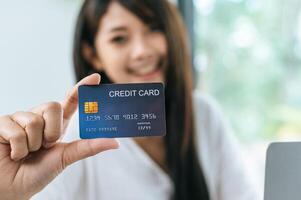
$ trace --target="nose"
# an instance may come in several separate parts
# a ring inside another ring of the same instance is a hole
[[[131,55],[132,59],[137,62],[148,60],[152,58],[153,56],[153,49],[150,43],[147,39],[147,38],[142,36],[138,36],[134,39],[133,43]]]

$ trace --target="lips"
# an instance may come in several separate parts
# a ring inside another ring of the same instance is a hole
[[[151,74],[159,69],[159,66],[144,66],[146,67],[141,67],[141,69],[134,71],[133,74],[137,76],[145,76]]]
[[[159,60],[159,61],[154,64],[146,65],[139,67],[137,67],[129,69],[129,72],[136,76],[148,76],[158,72],[162,69],[163,65],[162,67],[162,59]]]

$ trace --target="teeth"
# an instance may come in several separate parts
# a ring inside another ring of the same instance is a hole
[[[156,68],[156,66],[144,66],[146,67],[141,67],[143,68],[139,69],[140,70],[135,72],[140,75],[144,75],[149,73],[155,70]]]

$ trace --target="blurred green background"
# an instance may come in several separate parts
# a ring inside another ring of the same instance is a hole
[[[301,9],[301,0],[295,0],[211,0],[194,0],[194,6],[196,10],[194,26],[195,42],[195,51],[194,64],[198,73],[198,89],[205,89],[217,99],[231,123],[236,133],[242,141],[249,142],[261,140],[268,140],[282,138],[301,138]]]

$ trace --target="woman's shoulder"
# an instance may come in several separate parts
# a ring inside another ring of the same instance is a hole
[[[220,109],[216,100],[211,96],[203,92],[195,91],[193,94],[193,112],[194,116],[195,128],[196,150],[197,149],[200,162],[204,171],[204,175],[206,179],[209,189],[211,195],[215,197],[219,193],[217,189],[219,186],[219,174],[221,162],[221,148],[222,138],[224,133],[221,130],[221,121],[223,121]]]
[[[216,129],[223,125],[227,124],[226,120],[222,112],[222,110],[220,106],[216,100],[213,97],[206,93],[201,91],[194,91],[193,96],[193,109],[195,120],[197,127],[198,128],[205,129],[207,133],[208,132],[214,132],[218,131]]]
[[[213,97],[203,92],[197,91],[193,93],[193,110],[195,126],[196,138],[196,142],[198,150],[200,153],[202,158],[207,163],[217,162],[219,160],[214,158],[218,158],[221,151],[223,141],[229,136],[229,127],[227,122],[225,118],[222,113],[221,109],[217,102]]]
[[[198,91],[193,94],[196,135],[196,141],[199,158],[205,173],[204,173],[212,196],[217,197],[215,198],[224,197],[221,199],[257,199],[254,198],[257,194],[254,189],[252,181],[246,171],[244,160],[241,153],[237,139],[235,137],[227,119],[223,116],[222,109],[214,98],[207,94]]]
[[[230,145],[232,145],[237,142],[232,129],[228,120],[224,115],[221,107],[217,101],[213,97],[208,94],[199,91],[193,92],[193,109],[196,133],[196,137],[198,146],[202,152],[207,151],[211,154],[218,154],[223,151],[223,149]]]

